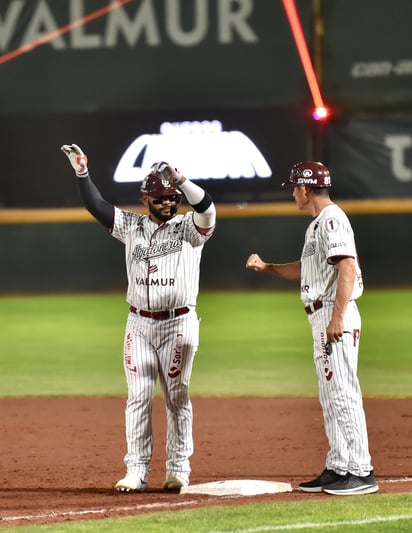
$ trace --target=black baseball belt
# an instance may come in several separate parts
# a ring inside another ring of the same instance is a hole
[[[319,300],[317,301],[312,302],[306,306],[305,307],[305,312],[309,315],[323,307],[323,302]]]
[[[172,319],[179,316],[186,314],[191,310],[186,306],[169,310],[157,311],[139,310],[133,306],[129,307],[130,312],[141,316],[146,318],[150,318],[156,320],[161,320]]]

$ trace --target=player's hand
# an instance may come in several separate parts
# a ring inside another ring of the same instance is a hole
[[[172,167],[169,163],[165,162],[158,162],[153,164],[151,168],[151,172],[160,178],[165,180],[169,182],[175,183],[178,185],[182,184],[185,180],[185,178],[176,168]]]
[[[263,271],[266,265],[266,263],[261,259],[259,255],[255,253],[250,255],[246,262],[246,268],[249,269],[257,271]]]
[[[77,176],[81,177],[85,177],[88,173],[88,169],[87,165],[88,161],[87,155],[84,154],[80,147],[75,144],[70,145],[64,145],[60,148],[65,154],[68,158]]]
[[[327,339],[330,342],[338,342],[342,339],[344,331],[344,323],[343,318],[336,318],[332,315],[331,320],[326,329]]]

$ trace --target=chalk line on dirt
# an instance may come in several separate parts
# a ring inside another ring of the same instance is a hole
[[[95,509],[87,509],[75,511],[65,511],[57,512],[53,511],[32,515],[21,515],[17,516],[1,517],[0,521],[38,520],[41,519],[57,518],[62,517],[73,517],[82,516],[90,514],[101,514],[133,511],[138,510],[153,510],[165,508],[169,509],[174,507],[189,506],[199,504],[199,500],[189,500],[187,501],[173,503],[167,502],[159,502],[129,506],[119,507],[114,507]]]
[[[81,517],[87,515],[99,515],[122,512],[132,512],[138,510],[154,510],[166,508],[171,510],[178,507],[199,505],[199,500],[184,500],[186,501],[172,503],[168,502],[155,502],[144,504],[139,504],[131,506],[115,507],[99,508],[95,509],[73,510],[57,512],[53,511],[30,515],[21,515],[0,517],[0,522],[9,522],[38,520],[54,518],[74,517]],[[403,478],[379,480],[378,483],[392,483],[412,482],[412,477],[401,477]],[[241,532],[250,533],[261,531],[274,531],[277,529],[246,529]],[[223,498],[228,500],[233,498],[233,496],[226,496],[208,499],[209,503],[215,501],[219,501]],[[411,515],[405,518],[412,518]],[[284,525],[282,528],[287,529]],[[297,529],[303,526],[294,528]]]

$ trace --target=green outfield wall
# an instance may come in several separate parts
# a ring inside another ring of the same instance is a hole
[[[5,294],[28,292],[44,292],[109,291],[126,290],[126,280],[123,245],[108,235],[103,227],[94,221],[82,220],[77,222],[68,221],[33,223],[0,223],[1,260],[0,265],[0,293]],[[205,247],[201,271],[201,289],[226,289],[293,288],[293,284],[265,275],[246,270],[244,265],[249,254],[257,251],[266,260],[276,262],[292,261],[298,258],[303,243],[304,231],[309,221],[307,216],[277,215],[220,217],[215,234]],[[366,286],[374,287],[385,286],[391,287],[412,285],[412,250],[411,241],[412,213],[392,214],[354,214],[350,216],[357,238],[358,249]]]

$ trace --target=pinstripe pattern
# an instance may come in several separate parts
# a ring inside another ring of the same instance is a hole
[[[348,471],[356,475],[365,476],[372,470],[371,459],[368,448],[368,440],[367,429],[360,385],[357,375],[359,340],[361,328],[361,320],[356,303],[351,301],[345,315],[345,333],[341,341],[332,343],[332,352],[330,356],[326,353],[325,347],[326,341],[326,327],[330,320],[333,304],[326,305],[308,317],[312,328],[314,360],[318,378],[319,396],[324,418],[325,431],[329,442],[330,449],[327,455],[326,467],[340,474],[344,474]]]
[[[367,428],[361,390],[357,374],[359,346],[361,327],[361,318],[355,300],[362,294],[363,286],[360,268],[357,263],[357,275],[352,294],[352,298],[347,307],[344,318],[344,333],[341,341],[331,343],[332,353],[328,354],[326,348],[327,338],[326,329],[331,319],[336,293],[338,273],[334,266],[328,263],[331,257],[339,255],[357,257],[354,236],[349,220],[338,206],[333,204],[324,208],[308,227],[305,238],[305,243],[301,258],[302,269],[301,286],[301,298],[305,305],[316,300],[323,300],[323,307],[308,316],[312,330],[314,359],[318,380],[320,403],[323,411],[324,425],[330,448],[326,460],[326,468],[341,474],[351,473],[360,476],[367,476],[372,469],[370,453],[369,455]]]
[[[195,306],[198,292],[200,260],[204,243],[210,238],[210,234],[206,236],[199,233],[193,225],[193,212],[182,215],[177,215],[167,222],[159,226],[147,216],[125,211],[115,208],[115,222],[112,235],[125,244],[125,251],[128,282],[127,300],[129,304],[139,309],[156,310],[170,309],[187,305]]]
[[[330,301],[335,301],[338,273],[336,269],[330,262],[331,257],[341,255],[357,258],[357,254],[353,231],[346,214],[334,203],[324,208],[308,227],[305,236],[305,243],[301,257],[302,270],[301,275],[301,298],[305,305],[315,300]],[[358,263],[356,260],[357,278],[352,295],[352,300],[360,297],[363,291],[363,285],[361,271]]]
[[[126,326],[124,344],[124,366],[128,389],[128,396],[125,412],[127,451],[124,459],[128,473],[136,473],[142,480],[147,481],[153,448],[152,425],[152,403],[158,378],[164,395],[167,417],[166,474],[173,474],[188,482],[190,474],[190,457],[193,452],[192,424],[193,419],[189,388],[193,362],[199,343],[199,321],[195,309],[199,286],[199,274],[201,254],[204,244],[210,237],[212,232],[206,236],[199,233],[194,226],[192,212],[176,216],[161,225],[152,222],[148,216],[125,211],[115,208],[115,221],[112,235],[125,244],[125,248],[128,283],[127,300],[130,305],[143,310],[166,310],[186,306],[190,308],[189,313],[166,320],[156,320],[129,313]]]

